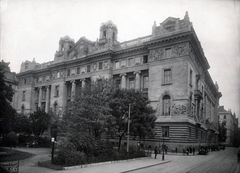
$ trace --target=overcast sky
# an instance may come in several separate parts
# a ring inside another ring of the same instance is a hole
[[[220,105],[224,105],[225,109],[230,109],[239,116],[240,112],[239,108],[240,104],[240,52],[239,48],[240,44],[240,1],[234,0],[1,0],[1,59],[10,63],[11,70],[18,73],[22,62],[26,60],[32,60],[33,58],[40,63],[52,61],[55,53],[58,48],[59,38],[68,35],[76,41],[83,36],[93,41],[99,37],[99,30],[101,23],[111,20],[118,26],[118,39],[120,42],[152,34],[151,33],[152,26],[155,20],[158,25],[168,17],[174,17],[182,19],[187,11],[199,39],[204,50],[205,55],[210,65],[209,71],[214,82],[217,81],[223,96],[220,100]]]

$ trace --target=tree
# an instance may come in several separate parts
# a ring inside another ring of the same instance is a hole
[[[1,63],[0,61],[0,106],[0,135],[6,136],[5,135],[8,133],[13,130],[13,126],[15,119],[16,112],[12,107],[10,103],[12,100],[13,94],[13,90],[6,82],[5,78],[5,74],[6,72],[10,72],[9,63],[5,63],[3,60]]]
[[[128,115],[129,107],[129,103],[131,107],[130,114],[131,118],[130,133],[133,137],[139,137],[140,140],[145,138],[147,136],[155,135],[153,130],[155,125],[156,118],[154,114],[155,112],[151,106],[149,105],[149,101],[145,98],[144,98],[142,93],[140,91],[123,89],[117,89],[119,90],[115,90],[115,92],[112,97],[110,104],[109,104],[112,111],[111,112],[114,118],[112,122],[111,121],[109,127],[113,128],[109,131],[117,131],[117,135],[119,139],[119,144],[118,148],[120,149],[122,137],[126,134],[127,130],[127,123],[126,119]]]
[[[219,122],[219,142],[226,142],[226,135],[227,131],[226,126],[226,121],[222,121],[224,122]]]
[[[102,79],[97,82],[93,82],[91,85],[87,86],[80,91],[79,95],[76,96],[74,101],[71,102],[68,107],[68,110],[63,118],[64,125],[65,129],[65,132],[69,132],[70,135],[72,135],[81,133],[82,137],[84,134],[93,136],[95,139],[100,138],[102,133],[106,130],[107,120],[113,118],[109,111],[111,111],[108,104],[114,89],[112,85],[112,81],[107,79]]]
[[[29,119],[26,115],[21,114],[17,114],[16,116],[16,120],[14,126],[14,130],[16,133],[23,134],[31,134],[32,132],[31,133],[31,128],[30,124]]]
[[[30,124],[33,134],[38,137],[42,135],[47,129],[48,131],[48,128],[50,124],[50,117],[51,119],[50,115],[43,110],[39,108],[35,112],[30,114],[29,119]]]
[[[104,131],[108,136],[116,136],[116,133],[119,138],[119,150],[123,136],[127,133],[127,123],[126,119],[128,111],[129,104],[131,104],[131,135],[135,137],[137,136],[142,139],[149,135],[154,135],[153,130],[155,123],[156,118],[154,115],[154,111],[150,105],[149,107],[149,101],[145,99],[140,91],[121,89],[116,88],[111,80],[101,79],[99,82],[92,83],[91,87],[85,87],[75,99],[69,105],[68,110],[63,119],[63,126],[69,138],[77,143],[77,141],[81,143],[83,140],[88,141],[86,140],[92,141],[92,137],[96,139],[100,138]]]

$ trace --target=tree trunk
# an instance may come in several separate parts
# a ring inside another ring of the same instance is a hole
[[[121,141],[123,136],[125,133],[126,132],[122,133],[119,137],[118,150],[120,150],[121,145]]]

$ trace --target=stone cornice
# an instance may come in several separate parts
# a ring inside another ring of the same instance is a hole
[[[184,39],[189,39],[191,35],[191,31],[187,31],[187,32],[175,34],[176,35],[170,35],[162,37],[163,36],[159,37],[155,37],[151,39],[151,40],[144,43],[148,48],[148,49],[152,49],[150,48],[153,47],[157,45],[161,46],[161,45],[165,44],[174,43],[175,45],[176,41],[186,40]]]

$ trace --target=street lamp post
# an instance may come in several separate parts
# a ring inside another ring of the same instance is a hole
[[[130,131],[129,133],[130,129],[130,110],[131,104],[129,104],[129,108],[128,117],[128,123],[127,136],[127,154],[129,151],[129,137],[130,133],[129,135]]]
[[[54,144],[55,140],[53,136],[51,140],[52,144],[52,152],[51,156],[52,154],[51,161],[53,165],[54,162]]]
[[[162,155],[162,160],[164,160],[164,152],[165,148],[164,141],[164,133],[162,136],[163,141],[163,145],[162,150],[163,150]]]

